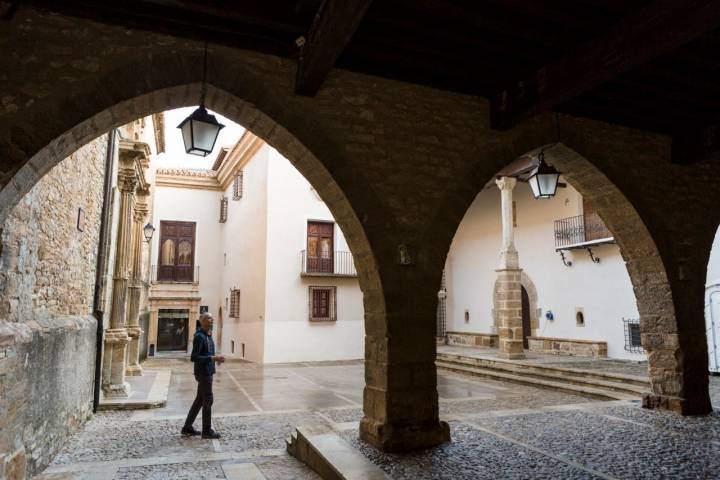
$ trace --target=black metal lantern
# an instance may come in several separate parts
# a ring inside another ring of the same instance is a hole
[[[143,233],[147,243],[149,243],[151,240],[155,230],[155,228],[152,224],[148,222],[143,229]]]
[[[212,152],[220,131],[225,126],[218,122],[214,115],[210,114],[204,107],[204,102],[206,91],[207,51],[207,43],[205,43],[203,72],[203,77],[201,91],[200,106],[177,126],[181,131],[186,153],[205,157]]]
[[[539,155],[539,164],[532,172],[528,180],[528,182],[532,190],[535,199],[546,198],[551,198],[556,194],[560,173],[553,167],[544,162],[544,151],[541,151]]]
[[[202,104],[192,114],[182,121],[178,127],[181,130],[186,153],[202,156],[207,156],[212,152],[220,130],[225,127],[217,121],[214,115],[210,114]]]

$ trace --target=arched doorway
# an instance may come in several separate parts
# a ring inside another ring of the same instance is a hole
[[[530,299],[529,295],[525,287],[521,285],[522,320],[523,342],[523,348],[528,350],[529,346],[528,337],[532,336],[531,335],[531,322]]]

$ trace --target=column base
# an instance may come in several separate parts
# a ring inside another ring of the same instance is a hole
[[[525,353],[498,352],[497,357],[503,359],[517,360],[521,359],[525,359],[526,357]]]
[[[447,422],[440,421],[422,425],[395,425],[379,422],[368,417],[363,417],[360,423],[360,438],[366,442],[385,452],[405,452],[433,447],[450,441],[450,430]]]
[[[660,409],[669,410],[680,414],[684,416],[699,415],[704,415],[712,413],[713,409],[708,395],[694,398],[686,398],[664,395],[660,395],[652,393],[645,393],[642,397],[642,407],[650,409]]]
[[[126,369],[125,374],[126,372],[126,376],[142,376],[142,367],[138,364],[134,364],[136,365],[129,365]]]
[[[523,342],[521,339],[517,340],[505,338],[502,337],[503,329],[501,329],[501,337],[499,340],[499,346],[498,357],[505,359],[521,359],[525,358],[525,355],[523,347]]]
[[[111,384],[103,387],[103,391],[106,398],[125,398],[129,397],[131,392],[131,387],[127,382],[122,384]]]

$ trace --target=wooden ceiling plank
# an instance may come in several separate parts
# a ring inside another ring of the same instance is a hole
[[[321,5],[301,50],[297,68],[295,92],[302,95],[314,96],[346,46],[350,41],[370,5],[373,0],[325,0]]]
[[[522,81],[512,84],[491,99],[492,108],[491,121],[493,128],[506,129],[525,119],[564,104],[599,85],[665,54],[670,53],[720,25],[720,0],[688,0],[681,2],[670,0],[658,0],[625,16],[622,20],[599,37],[580,47],[576,52],[549,64]]]

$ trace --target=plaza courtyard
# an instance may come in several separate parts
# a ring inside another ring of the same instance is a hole
[[[219,441],[182,437],[179,432],[196,388],[191,365],[186,358],[150,359],[143,365],[146,370],[172,370],[167,407],[147,410],[99,412],[69,439],[38,479],[88,478],[93,479],[313,479],[321,477],[286,452],[285,439],[300,425],[327,425],[384,471],[388,478],[434,479],[555,478],[718,478],[720,467],[720,378],[711,376],[711,395],[716,411],[707,417],[682,417],[674,413],[642,409],[637,401],[602,401],[545,389],[438,372],[441,419],[450,422],[453,442],[410,454],[385,454],[358,439],[358,422],[362,415],[363,364],[359,361],[263,365],[232,361],[219,368],[215,381],[214,426],[223,435]]]

